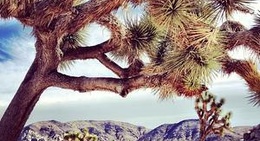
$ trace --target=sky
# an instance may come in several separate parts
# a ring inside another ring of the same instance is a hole
[[[57,120],[63,122],[78,120],[110,120],[121,121],[143,126],[150,128],[154,128],[162,124],[169,123],[175,123],[185,119],[196,119],[197,117],[194,107],[194,99],[190,99],[178,97],[172,99],[161,101],[154,92],[148,89],[142,89],[134,91],[125,98],[121,97],[115,93],[96,91],[85,93],[79,93],[71,90],[67,90],[56,88],[48,88],[42,95],[40,99],[27,122],[27,124],[39,121],[52,120]],[[34,47],[35,39],[31,34],[31,28],[22,26],[19,22],[13,19],[7,20],[0,20],[0,78],[1,82],[0,89],[0,118],[5,110],[18,88],[35,56],[35,49]],[[230,76],[219,75],[210,87],[210,91],[218,97],[222,97],[226,99],[226,103],[223,107],[224,112],[232,111],[233,115],[231,119],[231,126],[256,125],[260,123],[260,107],[255,107],[248,102],[247,96],[249,96],[245,82],[238,76],[233,74]],[[95,60],[90,60],[86,61],[78,61],[69,69],[61,72],[75,76],[87,75],[85,76],[109,76],[114,77],[115,75]],[[109,36],[107,30],[92,23],[86,30],[89,34],[85,44],[90,45],[96,44],[106,40]],[[237,14],[233,17],[248,27],[252,26],[252,16]],[[242,49],[238,49],[230,53],[234,58],[243,59],[248,58],[247,51]],[[259,3],[254,7],[260,7]]]

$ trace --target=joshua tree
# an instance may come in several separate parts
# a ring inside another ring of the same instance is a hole
[[[255,13],[248,5],[252,0],[89,0],[85,1],[77,0],[0,0],[0,18],[5,19],[15,18],[24,25],[32,28],[32,33],[36,40],[35,46],[36,52],[35,58],[24,79],[0,121],[0,140],[16,141],[25,123],[44,90],[50,87],[56,87],[75,90],[81,92],[97,90],[111,91],[125,97],[133,90],[141,88],[150,88],[158,90],[161,98],[168,98],[175,94],[181,96],[189,96],[199,95],[206,90],[214,75],[221,70],[227,74],[235,72],[245,79],[251,92],[252,101],[255,105],[260,105],[260,76],[253,62],[245,60],[236,60],[231,58],[227,52],[241,45],[253,51],[256,55],[260,56],[260,15]],[[85,76],[77,77],[67,75],[60,72],[59,67],[73,60],[87,60],[96,59],[118,76],[114,78],[101,77],[89,77]],[[110,39],[94,46],[85,46],[81,44],[82,39],[80,35],[81,29],[92,23],[96,23],[108,29],[111,34]],[[251,29],[247,29],[238,22],[231,21],[230,16],[236,11],[255,15],[255,24]],[[114,13],[128,7],[129,12],[138,6],[144,7],[143,16],[138,18],[127,18],[123,23]],[[123,68],[115,62],[114,58],[119,58],[128,62],[128,68]],[[146,64],[142,61],[143,55],[151,61]],[[221,20],[222,25],[218,26]]]
[[[78,133],[74,132],[69,132],[64,135],[64,141],[97,141],[98,139],[99,138],[95,135],[89,134],[88,130],[84,129],[83,128],[82,132],[76,132]]]
[[[200,124],[200,141],[205,141],[207,136],[211,133],[222,135],[225,129],[230,130],[230,126],[229,122],[231,115],[231,113],[230,112],[226,114],[226,115],[222,117],[221,114],[221,108],[224,103],[224,99],[220,99],[220,101],[218,102],[216,102],[216,98],[211,94],[207,92],[204,92],[196,99],[195,104],[195,109],[198,115]]]

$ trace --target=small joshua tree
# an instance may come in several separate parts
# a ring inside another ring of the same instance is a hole
[[[221,108],[225,101],[224,101],[223,97],[218,103],[213,95],[206,91],[207,92],[204,92],[196,99],[195,104],[195,109],[199,117],[200,125],[200,141],[205,141],[208,134],[209,135],[211,133],[222,135],[225,129],[229,130],[230,129],[230,125],[229,121],[231,116],[231,112],[229,112],[224,116],[223,117],[220,115],[222,110],[221,109]]]
[[[69,132],[65,133],[64,137],[64,141],[97,141],[98,139],[99,138],[95,135],[89,133],[87,129],[83,129],[82,132]]]

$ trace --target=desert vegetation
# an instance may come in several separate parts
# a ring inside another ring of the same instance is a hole
[[[216,134],[217,135],[223,135],[224,131],[231,130],[230,124],[231,112],[229,112],[225,115],[222,114],[222,105],[223,105],[225,101],[223,98],[218,101],[220,102],[217,102],[216,97],[212,94],[208,92],[203,92],[197,99],[196,97],[195,105],[195,109],[199,118],[200,125],[199,123],[200,129],[200,141],[205,141],[208,135],[212,133]]]
[[[65,134],[64,135],[64,141],[97,141],[98,139],[99,138],[95,135],[89,133],[87,129],[82,129],[82,132],[77,132],[71,131],[73,132],[68,132]]]

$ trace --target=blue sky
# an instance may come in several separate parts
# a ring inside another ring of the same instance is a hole
[[[132,92],[127,98],[123,98],[113,93],[96,91],[87,93],[80,93],[70,90],[66,90],[55,88],[50,88],[45,91],[37,104],[28,121],[27,124],[38,121],[47,120],[58,120],[63,122],[77,120],[116,120],[123,121],[152,128],[165,123],[175,123],[184,119],[197,118],[194,108],[194,99],[175,98],[175,99],[164,101],[159,100],[157,95],[148,89],[143,89]],[[0,77],[1,81],[0,90],[0,118],[18,88],[30,65],[33,60],[35,53],[34,44],[35,40],[30,33],[31,28],[25,28],[17,21],[11,19],[9,20],[0,20]],[[231,123],[233,126],[246,125],[255,125],[260,123],[260,112],[259,107],[253,107],[246,98],[248,94],[247,88],[245,83],[238,75],[224,76],[220,75],[212,85],[210,91],[217,95],[226,98],[226,103],[224,106],[224,111],[232,111],[233,115]],[[90,60],[88,61],[77,61],[75,65],[68,70],[62,72],[76,76],[84,75],[89,76],[115,76],[112,72],[108,70],[96,60]],[[86,30],[90,33],[95,33],[96,37],[89,34],[86,44],[95,44],[107,39],[110,36],[107,30],[101,28],[96,25],[92,25]],[[239,20],[243,16],[242,22],[249,27],[252,23],[252,18],[248,15],[236,15],[234,18]],[[243,58],[248,57],[244,50],[237,50],[230,53],[237,58]],[[92,68],[91,70],[87,68]]]

